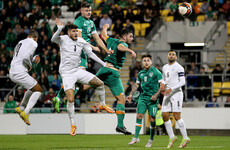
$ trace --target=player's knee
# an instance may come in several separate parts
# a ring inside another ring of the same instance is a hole
[[[137,114],[137,119],[142,119],[144,115],[142,114]]]
[[[74,101],[74,96],[73,98],[71,97],[67,98],[68,100],[68,102],[73,103]]]
[[[169,120],[169,115],[165,114],[163,114],[163,121],[166,122]]]

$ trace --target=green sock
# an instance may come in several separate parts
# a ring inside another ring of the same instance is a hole
[[[135,138],[138,138],[139,137],[139,133],[141,129],[142,125],[142,119],[136,119],[135,133]]]
[[[117,126],[123,128],[124,126],[123,122],[125,114],[125,106],[122,104],[117,104],[116,109],[117,119],[118,123]]]
[[[74,95],[76,95],[79,90],[79,89],[76,88],[74,92]]]
[[[60,100],[62,98],[66,95],[63,88],[61,88],[58,92],[57,96],[55,97],[58,97]]]
[[[150,139],[153,140],[154,140],[155,131],[156,127],[156,122],[154,121],[155,122],[150,122]]]

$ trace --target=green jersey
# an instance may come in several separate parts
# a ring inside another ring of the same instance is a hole
[[[89,19],[85,19],[84,17],[80,16],[74,21],[73,25],[74,24],[78,26],[78,31],[79,29],[82,33],[82,37],[86,42],[90,42],[91,34],[92,34],[96,33],[96,29],[95,25],[93,21]]]
[[[143,99],[151,100],[151,96],[153,96],[159,89],[159,83],[161,79],[162,81],[162,76],[161,72],[157,69],[155,67],[151,66],[150,69],[146,70],[144,69],[139,72],[136,83],[140,84],[142,91],[140,96]]]
[[[120,69],[123,65],[125,61],[126,57],[126,52],[119,51],[117,48],[118,45],[121,44],[128,48],[128,45],[122,41],[119,41],[119,39],[116,39],[114,38],[109,37],[105,40],[107,44],[107,48],[110,50],[114,50],[114,53],[112,55],[108,54],[105,58],[104,60],[114,65],[115,68]]]

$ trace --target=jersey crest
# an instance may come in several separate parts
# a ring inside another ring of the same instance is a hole
[[[151,78],[153,76],[153,72],[150,72],[149,75]]]

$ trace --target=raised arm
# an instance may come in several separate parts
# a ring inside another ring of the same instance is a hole
[[[63,23],[58,19],[60,18],[56,18],[55,22],[56,20],[56,24],[58,28],[56,32],[54,34],[51,39],[51,41],[56,43],[59,44],[60,43],[60,39],[61,39],[59,35],[62,30],[64,26]]]
[[[84,45],[83,49],[86,54],[91,58],[99,63],[104,66],[106,66],[106,63],[99,58],[92,52],[92,47],[91,49],[90,43],[89,45],[88,43]]]
[[[117,47],[118,50],[121,51],[127,52],[131,53],[132,57],[132,58],[136,58],[136,53],[132,50],[124,46],[123,44],[119,44]]]

